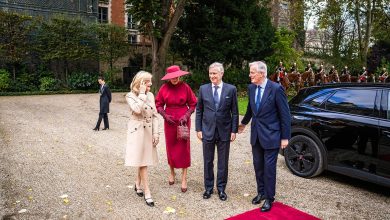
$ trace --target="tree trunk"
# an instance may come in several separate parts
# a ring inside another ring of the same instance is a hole
[[[67,59],[64,60],[65,72],[65,81],[67,85],[69,83],[68,74],[68,63]]]
[[[165,62],[166,54],[166,48],[164,48],[164,45],[160,44],[158,39],[154,37],[153,36],[152,43],[152,68],[153,80],[154,90],[158,90],[162,84],[161,78],[163,77],[164,73]]]
[[[154,87],[157,91],[159,89],[163,82],[161,81],[164,71],[167,53],[170,41],[179,20],[184,11],[184,7],[187,0],[180,0],[177,4],[175,9],[173,15],[169,15],[170,18],[169,23],[165,22],[161,28],[161,34],[162,38],[158,38],[150,34],[152,41],[152,67],[153,81]],[[168,12],[171,4],[169,4],[167,9]]]
[[[356,0],[355,3],[355,16],[357,27],[358,37],[359,53],[360,61],[362,61],[363,44],[362,39],[362,34],[360,20],[360,6],[359,1],[361,0]]]
[[[13,80],[15,83],[16,79],[16,64],[14,64],[12,65],[13,69]]]
[[[374,9],[375,5],[375,0],[374,0],[371,5],[371,0],[367,0],[367,4],[366,21],[366,34],[364,40],[364,44],[362,58],[362,63],[363,61],[364,65],[367,65],[367,58],[370,40],[372,29],[373,14],[372,11]]]
[[[145,41],[145,37],[143,37],[142,42],[142,69],[144,69],[145,71],[146,65],[146,50]]]

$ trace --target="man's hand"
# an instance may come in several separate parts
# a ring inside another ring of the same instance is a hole
[[[288,145],[288,141],[289,143],[288,139],[284,139],[282,140],[281,141],[281,148],[283,149],[287,147]]]
[[[244,132],[246,125],[242,124],[240,124],[238,128],[238,134],[240,134]]]
[[[202,140],[203,136],[202,137],[202,132],[200,131],[196,133],[198,134],[197,135],[198,139]]]
[[[233,142],[236,138],[236,133],[231,133],[231,136],[230,141]]]

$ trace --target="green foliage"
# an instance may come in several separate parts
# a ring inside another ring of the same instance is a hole
[[[187,82],[193,90],[197,90],[202,84],[207,83],[210,81],[208,74],[208,70],[206,69],[202,70],[194,69],[190,71],[191,74],[183,76],[182,79],[183,80]]]
[[[384,56],[381,60],[380,64],[376,69],[375,71],[374,71],[376,75],[381,75],[383,67],[384,68],[386,68],[387,72],[390,72],[390,61],[386,60],[386,59]]]
[[[268,67],[268,73],[272,73],[274,67],[278,66],[280,61],[281,61],[286,65],[292,65],[292,63],[296,62],[298,66],[298,67],[302,66],[301,59],[301,53],[294,49],[293,47],[293,43],[295,38],[295,34],[293,32],[289,31],[283,28],[276,31],[274,41],[271,45],[271,46],[274,51],[272,55],[272,56],[266,58],[267,63]]]
[[[72,73],[71,77],[69,79],[69,87],[72,89],[81,89],[85,90],[86,89],[90,89],[96,87],[97,81],[97,74],[93,74],[82,72],[74,72],[76,73]]]
[[[128,11],[133,17],[140,24],[138,28],[141,32],[145,34],[149,34],[156,37],[161,38],[162,34],[161,30],[159,27],[169,13],[167,9],[170,9],[170,5],[164,4],[164,1],[156,0],[126,0],[126,5],[132,5],[128,9]],[[165,11],[165,13],[161,14],[162,11]],[[163,7],[163,3],[164,5],[166,7]]]
[[[223,81],[234,85],[237,87],[238,91],[246,91],[248,83],[249,84],[250,84],[249,73],[249,68],[243,68],[245,69],[232,67],[233,68],[229,68],[225,69],[224,75],[223,77]]]
[[[60,86],[59,85],[59,81],[53,78],[54,77],[45,76],[40,79],[40,91],[55,91],[59,90]]]
[[[113,64],[117,59],[126,55],[129,51],[129,45],[127,42],[127,38],[128,32],[125,28],[110,24],[98,24],[90,27],[91,29],[96,31],[98,36],[99,53],[99,57],[101,60],[109,63],[112,70]]]
[[[37,90],[36,80],[37,80],[33,75],[27,72],[23,71],[22,72],[18,77],[17,77],[15,81],[13,81],[11,85],[10,90],[15,92],[32,91],[33,91]]]
[[[96,37],[93,31],[92,31],[79,19],[74,19],[63,17],[56,17],[45,23],[43,23],[38,31],[37,42],[38,40],[37,50],[41,53],[41,58],[45,61],[63,61],[64,65],[65,81],[68,77],[68,68],[69,62],[90,59],[96,57],[97,46],[96,43]]]
[[[5,70],[4,69],[0,69],[0,91],[6,91],[9,87],[11,82],[10,78],[10,74]]]
[[[239,115],[245,115],[247,109],[248,101],[248,96],[244,97],[238,97],[238,105]]]
[[[274,34],[274,29],[272,26],[268,9],[264,8],[255,0],[246,1],[236,0],[221,0],[215,1],[201,0],[194,4],[189,4],[185,9],[185,13],[178,25],[178,31],[173,40],[174,44],[172,51],[180,55],[183,59],[184,63],[193,68],[200,69],[206,69],[209,64],[215,61],[223,62],[227,67],[231,65],[239,69],[246,61],[261,60],[271,53],[270,47]]]
[[[32,31],[31,31],[35,24],[32,21],[32,17],[20,14],[5,12],[1,10],[0,11],[0,62],[3,61],[4,63],[11,64],[13,69],[13,74],[14,80],[16,77],[16,65],[22,62],[26,57],[30,50],[30,42],[28,38]]]
[[[92,57],[94,51],[92,47],[93,43],[93,39],[90,39],[94,36],[89,36],[89,31],[86,26],[81,20],[77,19],[73,19],[62,17],[52,18],[49,23],[43,23],[39,32],[40,48],[43,53],[43,60],[56,60],[60,59],[69,60],[78,60]]]
[[[235,68],[231,67],[226,69],[225,70],[223,78],[223,81],[227,83],[235,85],[237,87],[238,91],[246,91],[248,83],[249,84],[250,83],[249,78],[249,69],[247,68],[243,69]],[[201,85],[211,82],[210,81],[208,73],[208,69],[207,68],[202,70],[198,69],[190,70],[191,74],[187,75],[181,78],[185,81],[190,85],[193,90],[197,90]]]

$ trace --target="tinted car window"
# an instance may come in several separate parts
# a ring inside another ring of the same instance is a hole
[[[313,99],[306,102],[308,104],[316,107],[320,107],[320,106],[322,103],[327,97],[330,93],[331,92],[326,92],[324,95],[324,93],[317,97]]]
[[[326,102],[326,109],[328,110],[353,114],[368,116],[376,116],[374,110],[376,95],[376,90],[366,90],[360,89],[358,90],[339,90],[330,97]]]

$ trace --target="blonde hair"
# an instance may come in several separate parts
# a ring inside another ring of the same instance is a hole
[[[152,76],[152,74],[148,72],[144,71],[139,71],[133,78],[133,79],[130,85],[130,91],[136,94],[137,95],[139,94],[139,90],[140,86],[142,80],[151,80]]]

